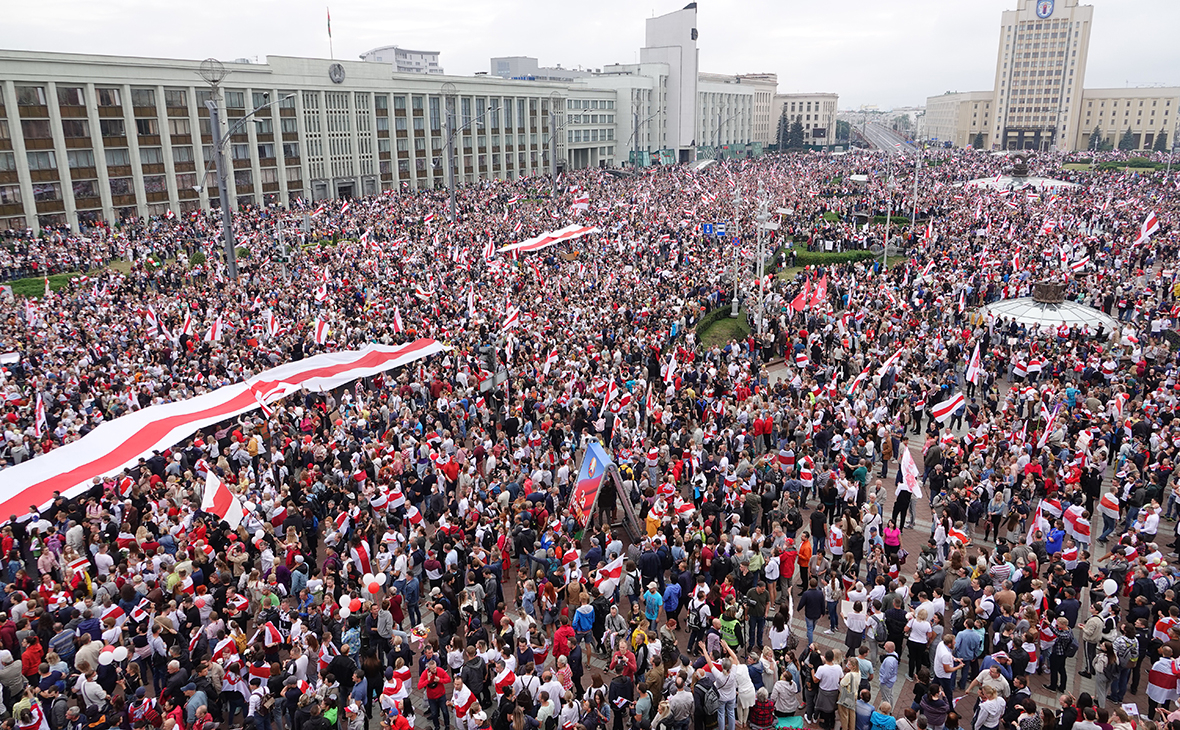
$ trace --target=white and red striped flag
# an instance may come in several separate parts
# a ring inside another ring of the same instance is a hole
[[[329,328],[327,322],[318,316],[312,323],[312,330],[315,343],[321,345],[325,344],[328,338]]]
[[[213,322],[204,337],[204,342],[217,342],[220,340],[224,330],[224,325],[222,317],[218,316]]]
[[[505,319],[501,327],[502,332],[514,327],[520,324],[521,313],[518,307],[509,307]]]
[[[1154,211],[1149,213],[1141,225],[1139,236],[1134,243],[1137,244],[1144,242],[1150,238],[1150,236],[1159,230],[1160,226],[1158,218]]]
[[[934,418],[941,423],[946,421],[951,418],[958,409],[965,404],[965,398],[962,394],[958,393],[951,397],[933,406],[931,413]]]
[[[595,582],[595,586],[603,596],[612,596],[617,586],[622,574],[623,566],[623,556],[621,555],[599,570]]]
[[[209,471],[206,476],[206,483],[201,505],[201,510],[219,517],[236,530],[244,518],[244,509],[238,497],[231,492],[226,484],[220,480],[213,471]]]
[[[981,354],[980,349],[981,343],[977,342],[976,346],[970,359],[966,373],[966,380],[978,384],[983,374],[981,363]]]
[[[38,389],[35,399],[35,408],[34,431],[37,438],[41,438],[48,429],[46,412],[43,400],[42,393]]]

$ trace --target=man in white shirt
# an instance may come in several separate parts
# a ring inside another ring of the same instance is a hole
[[[98,554],[93,555],[99,578],[105,578],[109,573],[115,562],[112,556],[108,555],[108,545],[104,543],[99,546]]]
[[[936,682],[942,686],[948,697],[953,697],[955,672],[964,667],[964,662],[954,656],[953,651],[955,635],[948,632],[944,636],[936,648],[934,660],[934,673]]]

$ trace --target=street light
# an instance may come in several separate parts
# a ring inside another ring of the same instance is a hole
[[[551,195],[553,199],[557,199],[557,166],[556,143],[558,127],[557,122],[557,115],[558,105],[563,103],[561,95],[557,91],[553,91],[549,96],[549,123],[550,133],[548,142],[550,157],[551,183]],[[564,127],[565,123],[560,126]]]
[[[454,122],[455,103],[458,95],[455,85],[451,81],[442,85],[442,94],[444,98],[446,133],[447,181],[449,193],[449,220],[454,221],[456,217],[456,187],[454,170],[455,166],[454,153],[454,139],[459,133],[482,120],[494,111],[491,107],[456,128]]]
[[[274,105],[295,97],[297,94],[289,94],[277,100],[266,103],[254,109],[240,119],[222,136],[220,126],[220,114],[216,101],[208,100],[204,103],[209,112],[213,138],[213,156],[217,174],[227,272],[230,278],[237,278],[237,271],[235,242],[232,227],[232,212],[229,206],[224,148],[238,131],[258,112]],[[208,174],[209,163],[207,162],[200,181],[205,181]],[[197,185],[192,188],[199,193],[204,189],[204,185]]]
[[[632,165],[638,158],[639,131],[642,125],[659,115],[662,112],[658,111],[650,115],[640,122],[638,108],[636,105],[634,113],[634,127],[632,133],[624,144],[625,147],[634,139],[635,143],[632,147]]]
[[[719,111],[718,116],[719,120],[717,128],[717,142],[715,159],[721,159],[721,137],[722,139],[721,128],[725,123],[742,115],[744,112],[740,111],[722,120],[721,116],[723,112]]]
[[[757,335],[764,335],[765,321],[765,236],[767,231],[777,230],[779,227],[777,223],[771,222],[771,215],[768,209],[769,201],[762,181],[760,181],[758,211],[755,217],[757,224],[757,264],[756,268],[759,285],[759,296],[758,319],[756,323]]]
[[[739,277],[738,265],[739,260],[738,251],[738,246],[734,244],[734,275],[733,296],[731,304],[731,317],[737,317],[739,309],[738,291]],[[734,196],[734,239],[739,241],[738,234],[739,230],[738,207],[741,202],[741,196],[740,185],[735,185]]]
[[[447,82],[442,85],[441,90],[444,101],[444,108],[447,139],[446,147],[447,181],[449,193],[449,217],[452,222],[456,219],[456,202],[453,141],[454,137],[457,132],[454,128],[454,108],[457,98],[457,88],[453,83]]]

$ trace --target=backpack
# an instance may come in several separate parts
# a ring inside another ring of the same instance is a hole
[[[1066,657],[1073,657],[1076,655],[1079,648],[1079,644],[1075,636],[1071,634],[1069,638],[1069,644],[1066,650]]]
[[[721,705],[719,694],[715,686],[709,686],[705,691],[702,703],[706,717],[715,716]]]
[[[703,607],[699,605],[694,607],[690,602],[687,618],[687,626],[690,630],[695,631],[704,629],[705,625],[701,618],[700,609]]]
[[[1123,641],[1116,640],[1114,647],[1120,668],[1127,668],[1137,661],[1139,654],[1139,643],[1135,639],[1125,636]]]
[[[874,640],[880,645],[882,645],[888,641],[888,629],[883,618],[875,618]]]

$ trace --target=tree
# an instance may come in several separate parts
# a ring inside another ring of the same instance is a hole
[[[1168,150],[1167,141],[1167,132],[1162,130],[1161,129],[1156,138],[1153,147],[1153,151],[1160,152],[1165,152]]]
[[[1089,138],[1088,149],[1093,150],[1097,150],[1102,146],[1103,138],[1100,126],[1096,125]]]
[[[979,150],[983,149],[985,144],[984,137],[982,131],[978,131],[973,141],[972,146],[974,149]]]
[[[851,136],[851,125],[849,122],[842,120],[837,120],[836,125],[836,138],[838,142],[843,141],[849,141]]]
[[[1118,149],[1124,151],[1135,150],[1137,146],[1135,136],[1130,128],[1128,128],[1121,137],[1118,144]]]
[[[785,112],[780,115],[778,122],[774,141],[780,150],[785,149],[788,145],[788,138],[790,130],[790,123],[788,115]]]
[[[801,115],[797,115],[789,130],[788,137],[788,148],[793,148],[797,149],[803,147],[805,143],[804,130]]]

